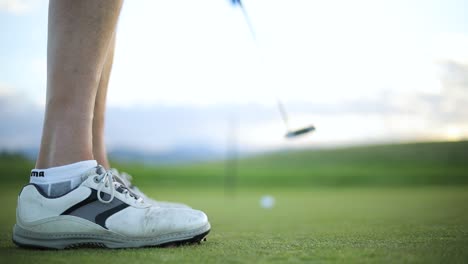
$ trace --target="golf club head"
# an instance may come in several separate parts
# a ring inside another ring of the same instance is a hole
[[[312,125],[310,126],[299,129],[291,131],[287,131],[289,132],[284,136],[287,138],[294,138],[300,136],[301,136],[310,132],[315,131],[315,127]]]

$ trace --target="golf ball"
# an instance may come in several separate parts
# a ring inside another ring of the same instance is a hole
[[[269,195],[264,195],[266,196],[262,196],[260,200],[260,205],[262,208],[269,209],[273,208],[275,204],[275,198]]]

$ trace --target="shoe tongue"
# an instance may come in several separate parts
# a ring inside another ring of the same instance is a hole
[[[110,169],[114,176],[115,175],[119,177],[116,177],[116,181],[122,184],[127,186],[127,187],[131,188],[133,187],[129,179],[128,178],[126,173],[119,173],[118,169],[112,168]]]
[[[115,181],[123,185],[128,186],[130,186],[127,184],[129,183],[124,180],[126,179],[119,178],[115,178]]]
[[[105,173],[105,169],[100,166],[99,166],[92,168],[85,172],[81,175],[81,181],[83,182],[91,176],[99,175]]]
[[[103,174],[106,172],[105,168],[101,166],[97,166],[96,168],[95,166],[95,173],[100,174],[98,175]]]

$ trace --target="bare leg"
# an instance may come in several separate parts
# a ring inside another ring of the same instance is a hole
[[[96,98],[94,108],[94,114],[92,131],[93,145],[93,151],[94,157],[100,165],[104,166],[106,169],[110,169],[110,165],[108,160],[104,137],[106,100],[110,75],[112,67],[115,44],[115,33],[109,48],[99,84]]]
[[[94,105],[99,82],[109,47],[111,43],[122,4],[122,1],[108,0],[104,1],[84,0],[51,0],[49,6],[48,61],[46,110],[40,152],[35,168],[46,168],[68,164],[84,160],[94,159],[92,144],[92,129]]]

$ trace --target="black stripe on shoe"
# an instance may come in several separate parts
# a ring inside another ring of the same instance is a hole
[[[105,221],[112,215],[128,207],[129,205],[125,203],[123,203],[110,209],[99,214],[95,217],[95,223],[107,229],[106,224],[105,226]]]
[[[86,205],[95,201],[98,200],[97,195],[97,191],[93,189],[91,189],[91,192],[89,196],[84,200],[74,205],[63,212],[62,211],[61,215],[68,215],[72,213],[74,211],[81,207],[86,206]]]
[[[105,221],[111,216],[116,213],[128,207],[129,205],[117,199],[112,200],[110,203],[103,203],[99,201],[98,202],[97,191],[91,188],[91,194],[84,200],[72,206],[63,212],[61,215],[69,215],[79,217],[88,220],[97,224],[107,229],[105,225]],[[101,198],[106,200],[110,198],[110,195],[106,193],[101,193]]]

